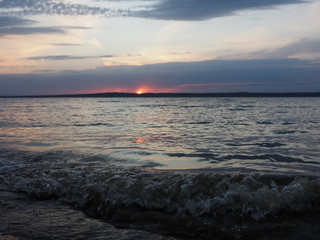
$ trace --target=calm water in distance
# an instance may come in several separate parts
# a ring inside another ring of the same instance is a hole
[[[19,98],[15,99],[0,99],[0,147],[34,151],[67,150],[98,154],[112,159],[119,164],[126,166],[146,166],[161,169],[206,169],[219,172],[258,172],[319,175],[320,165],[320,98],[314,98],[33,98]]]

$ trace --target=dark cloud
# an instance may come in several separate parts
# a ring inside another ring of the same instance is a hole
[[[32,27],[26,27],[26,25],[30,25],[35,23],[37,22],[28,19],[18,18],[20,17],[4,16],[0,16],[0,37],[2,37],[8,35],[24,35],[40,33],[63,33],[64,31],[60,29],[56,28]]]
[[[0,3],[0,9],[5,9],[0,15],[10,15],[14,14],[33,15],[45,14],[50,15],[78,16],[87,15],[114,16],[131,16],[135,17],[168,20],[204,20],[224,16],[232,15],[241,10],[268,8],[284,4],[295,4],[308,2],[308,0],[235,0],[164,0],[144,0],[136,1],[137,7],[144,10],[127,9],[123,8],[113,9],[102,7],[93,7],[88,5],[59,2],[52,0],[2,0]],[[106,2],[106,7],[108,2],[128,2],[128,0],[92,0],[98,2]],[[149,3],[144,6],[142,2]]]
[[[105,15],[112,12],[111,10],[106,8],[92,7],[86,5],[80,4],[74,4],[68,3],[58,2],[51,0],[2,0],[0,3],[0,9],[7,9],[7,14],[13,14],[36,15],[40,14],[57,15],[73,16],[86,15]]]
[[[0,37],[6,36],[9,35],[22,35],[41,34],[63,34],[67,32],[62,28],[52,27],[9,27],[7,28],[0,28]]]
[[[158,19],[171,20],[204,20],[223,16],[232,15],[241,10],[254,9],[268,8],[273,7],[279,5],[286,4],[303,3],[308,1],[300,0],[235,0],[178,0],[161,0],[156,2],[152,9],[148,9],[132,13],[133,15],[138,17]]]
[[[26,25],[37,23],[34,21],[17,17],[9,16],[0,16],[0,28],[7,27],[21,26]]]
[[[0,37],[2,37],[10,35],[21,35],[42,34],[63,34],[67,33],[68,30],[77,29],[90,29],[85,27],[71,26],[56,26],[38,27],[34,27],[28,26],[36,23],[36,21],[31,20],[18,17],[10,16],[0,16]]]
[[[48,69],[44,69],[42,70],[37,70],[34,72],[39,73],[51,73],[55,71]]]
[[[320,89],[320,80],[319,82],[320,68],[312,62],[304,60],[292,59],[262,59],[258,60],[217,60],[198,62],[155,64],[142,66],[124,66],[104,67],[93,70],[81,71],[72,71],[56,73],[49,73],[0,75],[0,95],[54,94],[59,93],[76,92],[83,92],[101,89],[123,88],[135,90],[139,86],[149,85],[159,89],[175,89],[176,91],[191,92],[237,92],[241,91],[262,92],[310,92]]]
[[[37,56],[26,58],[28,60],[72,60],[85,59],[102,58],[111,58],[115,56],[111,55],[107,55],[91,56],[86,56],[68,55],[52,55],[48,56]]]
[[[75,29],[88,29],[90,28],[82,27],[74,27],[68,26],[70,27],[59,26],[53,27],[47,26],[49,27],[3,27],[1,28],[0,26],[0,37],[2,37],[10,35],[23,35],[42,34],[67,34],[68,32],[68,30]]]

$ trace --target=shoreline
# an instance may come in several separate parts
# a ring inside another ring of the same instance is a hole
[[[308,236],[308,239],[316,240],[320,238],[319,178],[314,180],[284,176],[251,176],[250,174],[224,175],[219,176],[207,173],[188,173],[161,171],[151,171],[140,169],[125,169],[108,165],[103,169],[95,169],[93,160],[97,159],[84,157],[89,165],[83,165],[76,155],[72,156],[67,153],[27,154],[20,152],[2,152],[0,171],[3,176],[0,180],[1,189],[0,194],[0,216],[3,220],[0,226],[0,236],[16,236],[22,239],[42,239],[50,237],[52,239],[94,239],[102,236],[106,239],[117,239],[124,240],[136,238],[145,239],[174,239],[178,237],[185,239],[255,239],[273,239],[298,240]],[[167,237],[160,234],[174,237]]]
[[[4,191],[0,191],[0,240],[13,240],[24,239],[28,240],[37,239],[113,239],[129,240],[134,239],[159,240],[175,240],[175,238],[147,232],[141,230],[127,229],[119,229],[104,221],[86,216],[82,211],[76,210],[70,206],[64,204],[57,200],[42,200],[28,197],[24,194]]]
[[[296,214],[272,218],[269,217],[260,221],[254,221],[246,219],[239,220],[226,215],[216,219],[205,217],[206,220],[201,223],[197,222],[197,218],[181,218],[178,216],[166,216],[156,211],[144,212],[139,212],[138,208],[127,209],[119,208],[115,209],[112,217],[107,217],[103,218],[94,216],[83,209],[76,209],[69,204],[64,203],[58,200],[47,200],[30,197],[22,193],[18,193],[5,191],[0,191],[0,216],[2,220],[0,223],[0,240],[22,240],[45,239],[66,239],[70,240],[85,239],[110,239],[129,240],[134,239],[157,240],[199,239],[209,239],[220,240],[224,239],[245,240],[266,240],[264,239],[298,240],[306,238],[313,240],[319,239],[320,235],[320,216],[311,214]],[[153,220],[157,219],[157,224],[153,226],[154,223],[147,224],[151,217]],[[162,223],[160,230],[155,226]],[[127,222],[125,218],[130,218],[131,222]],[[165,235],[159,234],[159,230],[165,233]],[[138,219],[134,218],[139,215]]]

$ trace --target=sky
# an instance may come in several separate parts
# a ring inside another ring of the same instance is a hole
[[[244,92],[320,92],[320,0],[120,0],[0,0],[0,96],[91,93],[106,92]]]

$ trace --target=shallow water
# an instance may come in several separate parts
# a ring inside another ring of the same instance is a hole
[[[37,239],[62,239],[75,240],[88,239],[96,240],[100,239],[129,240],[135,239],[166,240],[173,240],[176,238],[162,236],[157,234],[154,234],[143,231],[127,229],[118,229],[107,223],[97,219],[89,218],[82,212],[74,210],[69,206],[57,201],[52,201],[37,200],[26,197],[25,195],[8,192],[0,192],[0,215],[1,219],[0,226],[0,240]]]
[[[214,174],[210,172],[182,171],[157,171],[150,169],[122,167],[114,163],[112,159],[107,160],[103,158],[105,166],[100,165],[101,160],[100,156],[79,154],[63,151],[52,151],[39,153],[2,150],[0,157],[0,190],[24,193],[33,198],[48,200],[49,202],[42,202],[42,210],[48,208],[48,212],[44,213],[44,217],[50,217],[51,200],[70,205],[75,209],[84,212],[91,217],[104,220],[120,228],[133,228],[156,233],[188,239],[315,239],[320,239],[320,178],[302,177],[283,175],[249,174]],[[75,212],[76,219],[72,218],[65,223],[76,232],[79,228],[75,222],[78,216]],[[51,220],[47,219],[40,228],[52,232]],[[69,234],[69,230],[62,227],[60,235]],[[15,236],[20,236],[27,233],[18,231]],[[11,209],[17,207],[15,203],[7,208]],[[63,219],[64,215],[60,212],[57,217]],[[0,193],[0,205],[3,200]],[[103,231],[96,234],[103,236]]]
[[[21,192],[33,198],[47,200],[39,203],[44,209],[54,204],[64,209],[65,204],[71,207],[75,217],[66,224],[77,233],[77,216],[83,212],[96,219],[101,219],[123,229],[134,228],[170,236],[193,239],[320,239],[320,166],[319,158],[320,114],[318,108],[320,102],[318,98],[223,98],[125,99],[113,98],[76,99],[22,98],[18,99],[0,99],[0,191]],[[40,227],[51,231],[50,219]],[[20,205],[14,200],[9,210]],[[87,228],[91,224],[86,215],[82,215],[88,223]],[[96,235],[103,238],[104,230]],[[15,236],[22,236],[26,233],[17,232]],[[0,203],[7,200],[0,195]],[[117,239],[127,239],[124,234]],[[50,218],[50,211],[43,213]],[[0,232],[5,233],[5,224]],[[146,231],[145,238],[151,237]]]

